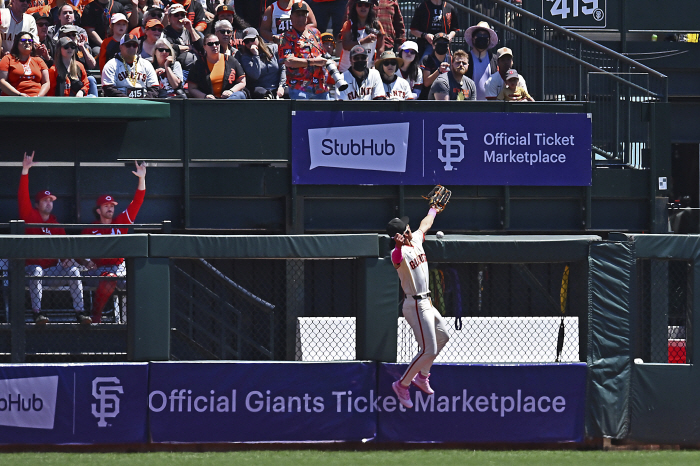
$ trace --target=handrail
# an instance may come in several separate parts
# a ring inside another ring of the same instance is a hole
[[[172,224],[170,220],[165,220],[160,223],[126,224],[109,224],[87,223],[53,223],[49,224],[43,223],[26,223],[22,220],[12,220],[8,223],[0,223],[0,228],[8,225],[12,234],[25,234],[26,228],[43,228],[47,227],[54,228],[62,228],[72,230],[94,228],[134,228],[158,230],[166,234],[172,232]]]
[[[451,0],[444,0],[457,8],[514,34],[568,59],[591,70],[601,73],[622,84],[659,98],[666,102],[668,98],[667,93],[659,94],[629,81],[617,75],[604,70],[525,33],[500,22],[473,9]],[[507,8],[513,12],[527,17],[535,21],[550,27],[560,32],[584,43],[599,51],[616,58],[623,62],[649,73],[661,79],[667,80],[667,76],[644,65],[578,34],[561,27],[552,22],[502,0],[488,0]]]
[[[269,311],[274,311],[275,305],[271,304],[239,285],[224,274],[206,260],[200,258],[199,261],[210,271],[215,275],[223,280],[227,284],[232,287],[237,291],[243,294],[248,298]]]

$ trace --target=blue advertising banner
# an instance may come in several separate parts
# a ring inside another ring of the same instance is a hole
[[[147,441],[147,401],[148,363],[129,364],[53,365],[0,365],[0,444],[95,444],[140,443]]]
[[[327,363],[272,363],[216,362],[208,363],[164,362],[151,364],[150,383],[148,399],[151,437],[154,442],[330,441],[358,440],[376,437],[376,364],[371,362]]]
[[[585,383],[587,370],[585,362],[568,364],[478,365],[437,364],[432,367],[430,381],[435,394],[429,396],[412,386],[410,390],[414,406],[410,410],[399,405],[390,384],[403,374],[405,364],[381,364],[379,371],[379,411],[377,440],[381,441],[440,442],[464,442],[477,443],[500,442],[575,442],[583,440],[584,431]]]
[[[592,129],[590,114],[507,113],[473,113],[345,112],[295,111],[292,117],[292,171],[294,184],[381,185],[512,185],[535,186],[590,186],[592,173],[591,139]]]

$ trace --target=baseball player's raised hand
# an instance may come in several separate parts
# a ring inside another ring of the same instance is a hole
[[[29,168],[36,164],[33,160],[35,153],[33,150],[31,156],[28,156],[26,152],[24,153],[22,174],[24,175],[28,174]]]
[[[140,178],[144,178],[146,175],[146,163],[144,162],[140,164],[136,161],[135,160],[136,171],[132,171],[133,174]]]

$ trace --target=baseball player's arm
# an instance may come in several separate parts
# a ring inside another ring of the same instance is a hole
[[[395,248],[396,249],[392,250],[391,257],[392,263],[397,270],[403,260],[403,256],[401,250],[402,245],[404,240],[403,235],[398,234],[394,237],[395,243]]]
[[[25,220],[29,218],[33,211],[30,198],[28,186],[28,170],[36,163],[33,162],[34,154],[34,150],[30,157],[25,152],[23,160],[22,171],[18,191],[18,196],[19,214],[21,219]]]
[[[437,212],[434,208],[430,208],[428,215],[421,221],[419,228],[423,233],[424,234],[428,232],[432,226],[434,221],[435,216]]]

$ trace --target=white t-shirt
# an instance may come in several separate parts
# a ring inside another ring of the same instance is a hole
[[[485,89],[485,95],[487,98],[492,97],[495,99],[500,93],[504,86],[504,82],[499,72],[495,74],[486,82]],[[527,92],[527,86],[524,78],[519,74],[519,82],[518,86],[522,88]]]
[[[14,42],[15,36],[21,32],[30,32],[33,36],[35,42],[39,42],[36,23],[34,17],[24,13],[18,22],[12,14],[10,9],[4,9],[0,9],[0,33],[2,37],[2,42],[3,52],[8,53],[10,52]]]
[[[414,100],[413,92],[409,84],[406,80],[401,77],[397,77],[392,83],[386,83],[382,81],[382,83],[387,100]]]
[[[148,88],[155,86],[159,86],[159,80],[152,65],[148,60],[139,58],[134,65],[125,67],[123,60],[118,55],[107,62],[102,72],[102,84],[114,86],[115,88],[131,97],[145,97],[141,94]]]
[[[426,256],[422,245],[425,239],[424,233],[420,229],[413,232],[411,242],[412,246],[403,245],[401,248],[402,260],[397,269],[403,291],[408,296],[413,296],[429,292],[429,270]]]
[[[372,100],[377,97],[385,96],[384,87],[378,70],[374,69],[370,69],[367,78],[362,83],[358,83],[351,71],[344,71],[343,76],[348,85],[345,91],[338,92],[338,100],[352,101],[355,100]]]
[[[423,82],[423,75],[422,70],[418,69],[417,79],[415,81],[404,76],[402,70],[399,68],[396,73],[407,81],[412,91],[413,99],[418,99],[419,95],[420,95]]]

